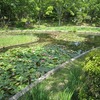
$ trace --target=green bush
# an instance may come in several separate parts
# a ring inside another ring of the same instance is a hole
[[[79,96],[80,100],[84,100],[82,99],[87,100],[100,100],[99,92],[100,92],[99,86],[100,84],[100,49],[96,49],[96,50],[91,51],[87,56],[85,60],[85,63],[83,69],[85,73],[84,77],[85,79],[85,85],[83,85],[83,87],[80,91]]]

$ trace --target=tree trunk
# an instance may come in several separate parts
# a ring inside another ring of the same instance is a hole
[[[41,18],[39,14],[39,20],[38,21],[40,27],[40,24]]]
[[[59,26],[61,26],[61,18],[59,18]]]
[[[38,19],[38,24],[40,28],[41,20],[41,12],[39,12]]]

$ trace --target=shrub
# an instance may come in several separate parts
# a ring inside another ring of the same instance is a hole
[[[85,60],[85,64],[84,65],[83,70],[85,73],[84,77],[85,79],[85,84],[81,90],[80,91],[79,96],[80,100],[84,100],[82,99],[87,100],[100,100],[99,94],[100,90],[99,91],[100,79],[100,49],[96,49],[96,50],[91,51],[87,56]]]

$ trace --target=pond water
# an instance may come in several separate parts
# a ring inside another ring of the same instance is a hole
[[[68,44],[68,47],[73,50],[78,51],[76,52],[81,53],[85,51],[89,50],[93,48],[99,47],[100,45],[100,35],[87,35],[89,36],[85,36],[85,41],[81,42],[80,41],[76,42],[72,42]]]
[[[48,45],[44,46],[44,47],[46,50],[49,46],[49,48],[53,48],[55,46],[59,46],[59,48],[65,48],[64,52],[65,51],[67,51],[67,55],[68,54],[72,57],[74,57],[84,52],[93,48],[99,47],[100,45],[100,35],[91,35],[85,34],[87,35],[81,34],[77,34],[77,36],[74,36],[73,41],[72,40],[70,41],[69,39],[67,40],[58,39],[60,40],[57,39],[48,37],[46,39],[50,38],[49,39],[51,40],[49,41],[53,41]],[[79,38],[85,39],[81,41],[80,40],[79,42]],[[45,40],[43,38],[41,39],[42,41],[41,42]],[[78,37],[78,39],[77,40],[74,38]],[[69,38],[67,36],[65,38]],[[72,36],[70,37],[73,37],[73,33]]]

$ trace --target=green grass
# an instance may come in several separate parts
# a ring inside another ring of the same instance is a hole
[[[82,26],[69,26],[53,27],[48,27],[41,25],[40,27],[36,26],[34,27],[36,28],[30,29],[21,30],[17,29],[19,30],[14,30],[10,31],[9,29],[7,30],[0,30],[0,47],[12,45],[21,44],[31,42],[37,41],[39,39],[37,38],[42,38],[46,37],[48,38],[45,40],[44,38],[45,43],[44,44],[47,44],[51,42],[52,41],[50,41],[46,40],[48,39],[50,40],[49,37],[52,37],[58,39],[56,40],[61,40],[59,39],[66,41],[84,41],[85,38],[83,37],[79,38],[81,37],[77,35],[77,32],[92,32],[92,34],[96,34],[94,33],[96,32],[100,33],[100,28],[98,27]],[[54,34],[49,34],[48,37],[46,34],[43,34],[42,35],[40,34],[45,32],[43,31],[56,31],[54,32],[50,32]],[[58,31],[63,32],[67,32],[71,33],[67,35],[67,33],[61,34],[58,33]],[[38,31],[40,33],[37,33]],[[35,32],[36,30],[37,32]],[[47,36],[43,36],[45,35]],[[41,43],[43,44],[43,42]],[[18,35],[19,34],[21,35]]]
[[[13,31],[16,30],[14,31],[19,30],[28,30],[26,31],[30,30],[35,31],[33,30],[38,31],[59,31],[72,32],[100,32],[100,28],[98,27],[84,26],[63,26],[57,27],[59,26],[51,27],[52,26],[48,27],[44,25],[39,25],[41,26],[35,25],[34,24],[34,28],[30,29],[21,29],[19,28],[13,29]],[[1,29],[0,32],[5,31],[7,30],[3,29],[5,30]],[[10,29],[7,29],[8,32]]]
[[[74,32],[100,32],[100,28],[95,27],[83,26],[68,26],[54,27],[45,27],[41,26],[40,28],[36,28],[36,30],[48,30],[61,31]],[[35,29],[34,28],[34,30],[35,30]]]
[[[67,46],[68,44],[68,46],[71,45],[72,42],[83,42],[83,43],[85,42],[88,35],[88,34],[79,33],[75,33],[71,32],[67,33],[63,32],[65,33],[59,32],[60,33],[55,32],[47,33],[41,33],[43,32],[39,33],[29,32],[30,33],[26,32],[22,33],[21,32],[13,33],[14,32],[10,33],[8,31],[7,35],[6,32],[3,33],[5,34],[1,34],[0,37],[0,47],[9,46],[19,44],[27,43],[31,42],[33,43],[27,44],[23,47],[27,46],[25,47],[29,46],[27,47],[35,47],[33,48],[41,47],[52,44],[65,45]],[[91,34],[91,35],[95,35],[93,34],[95,33]]]
[[[34,44],[35,45],[34,47],[47,45],[48,44],[60,42],[63,41],[61,42],[67,41],[65,42],[70,41],[74,41],[72,42],[76,41],[80,41],[81,42],[85,40],[85,37],[83,37],[79,36],[76,32],[75,34],[73,33],[65,34],[67,33],[55,33],[57,32],[49,33],[34,33],[32,32],[28,33],[26,32],[21,34],[20,32],[16,33],[12,33],[11,35],[5,33],[5,34],[0,35],[0,47],[15,45],[20,44],[26,43],[33,42],[32,45]]]
[[[0,47],[9,46],[13,45],[22,44],[26,43],[33,42],[37,41],[39,39],[35,36],[31,35],[0,35]]]

